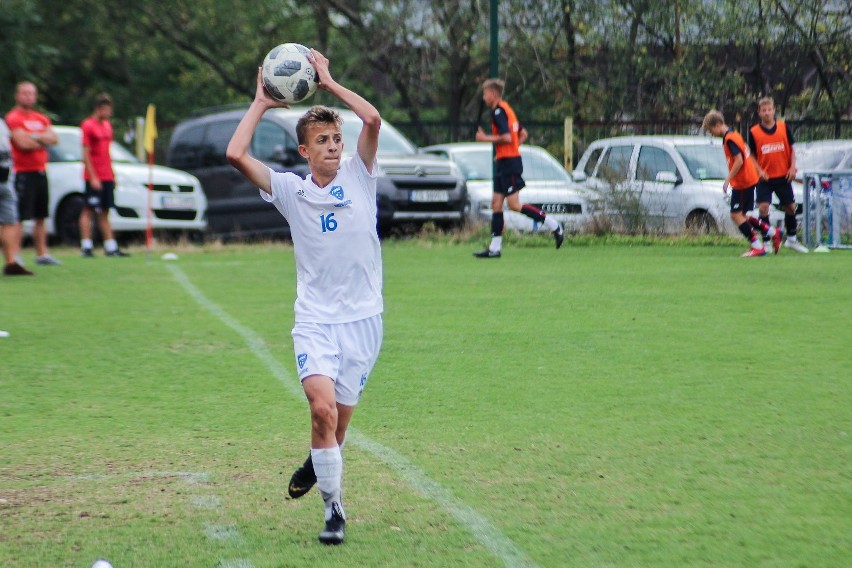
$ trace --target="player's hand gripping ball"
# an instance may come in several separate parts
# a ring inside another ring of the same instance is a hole
[[[319,80],[316,70],[307,56],[310,52],[308,48],[302,45],[294,43],[286,43],[277,46],[270,51],[264,59],[262,65],[262,79],[264,87],[271,97],[281,102],[293,104],[301,102],[313,95],[316,90]]]

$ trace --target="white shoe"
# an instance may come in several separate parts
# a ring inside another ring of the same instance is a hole
[[[797,241],[791,241],[790,239],[786,239],[783,247],[791,249],[800,253],[810,253],[809,249]]]

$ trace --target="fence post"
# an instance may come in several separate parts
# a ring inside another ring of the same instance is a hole
[[[564,167],[567,172],[571,173],[573,169],[573,117],[567,116],[564,121]]]

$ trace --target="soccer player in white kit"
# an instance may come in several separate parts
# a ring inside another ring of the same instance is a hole
[[[346,517],[341,498],[343,460],[341,450],[349,422],[379,352],[382,339],[382,270],[380,246],[376,230],[376,157],[381,118],[376,108],[362,97],[334,81],[329,72],[328,59],[314,49],[310,55],[319,77],[319,87],[335,96],[364,122],[354,156],[342,159],[343,144],[340,116],[329,108],[313,106],[297,123],[298,150],[310,167],[311,174],[303,179],[292,173],[276,173],[248,153],[251,138],[266,109],[288,106],[271,98],[263,88],[259,69],[255,99],[231,138],[227,151],[228,161],[259,188],[264,199],[275,205],[290,225],[297,267],[297,290],[295,306],[295,325],[292,332],[298,373],[311,409],[311,466],[325,506],[325,525],[318,540],[329,545],[343,542]]]

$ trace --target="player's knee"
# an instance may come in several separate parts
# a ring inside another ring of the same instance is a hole
[[[318,431],[329,432],[334,432],[337,428],[337,410],[334,402],[320,401],[316,401],[311,404],[311,413],[314,426]]]

